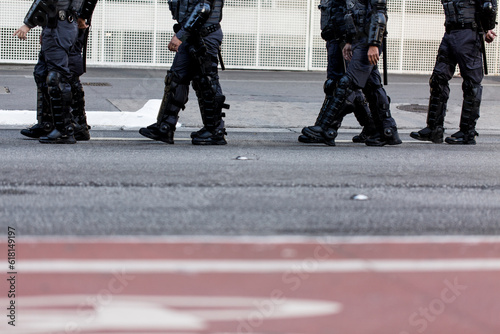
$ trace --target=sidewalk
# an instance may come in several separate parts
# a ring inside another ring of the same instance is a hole
[[[323,83],[326,75],[321,72],[251,71],[228,70],[220,73],[222,88],[231,107],[226,113],[225,123],[229,131],[235,131],[239,129],[266,131],[277,131],[289,129],[299,129],[307,125],[313,124],[323,101]],[[88,123],[95,129],[111,129],[134,130],[155,122],[163,91],[163,81],[167,68],[132,69],[128,68],[89,68],[87,73],[80,78],[85,88]],[[36,121],[35,105],[36,99],[36,87],[32,77],[33,65],[0,65],[0,128],[21,128],[31,125]],[[391,98],[391,110],[401,132],[407,132],[422,128],[425,124],[429,90],[428,85],[428,75],[389,75],[389,85],[384,87]],[[500,132],[500,77],[487,76],[483,82],[483,99],[477,128],[479,132]],[[450,84],[451,92],[445,126],[451,131],[458,128],[462,99],[461,78],[454,78]],[[196,128],[202,126],[195,94],[191,90],[190,99],[185,110],[180,113],[180,122],[183,127]],[[353,115],[348,115],[343,124],[344,129],[360,129],[359,125]]]

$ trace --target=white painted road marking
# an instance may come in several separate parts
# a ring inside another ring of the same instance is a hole
[[[17,298],[22,308],[22,319],[14,329],[4,321],[0,323],[0,332],[23,334],[48,333],[94,333],[98,331],[117,333],[136,331],[144,334],[150,331],[162,331],[162,333],[175,333],[186,330],[206,333],[210,328],[210,322],[231,321],[239,321],[235,327],[249,326],[250,321],[257,315],[268,320],[275,319],[302,318],[337,314],[343,309],[339,303],[305,299],[295,299],[285,298],[278,300],[258,298],[214,296],[127,296],[117,295],[107,296],[85,295],[46,295],[41,296]],[[7,305],[8,301],[0,299],[1,305]],[[258,328],[254,329],[253,334],[257,334]]]
[[[459,271],[500,271],[500,259],[461,259],[407,260],[324,260],[311,258],[302,260],[246,260],[242,259],[234,260],[93,260],[30,260],[20,261],[17,267],[21,273],[110,273],[118,271],[141,273],[176,273],[180,272],[211,273],[267,273],[293,271],[301,270],[311,272],[326,273],[338,272],[342,273],[353,272],[436,272]]]

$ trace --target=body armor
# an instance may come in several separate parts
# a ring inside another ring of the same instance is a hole
[[[344,1],[338,0],[322,0],[318,7],[321,11],[321,35],[324,40],[328,41],[334,39],[341,40],[345,39],[345,35],[346,31],[344,18],[345,14],[345,10]]]
[[[169,7],[172,14],[173,19],[178,22],[182,25],[189,19],[195,8],[199,4],[208,4],[210,7],[210,14],[207,20],[203,25],[207,26],[220,23],[222,19],[222,9],[224,5],[224,1],[222,0],[168,0]]]
[[[441,0],[445,14],[445,26],[454,28],[455,27],[461,27],[476,28],[476,13],[477,5],[476,1],[466,0]]]
[[[384,35],[386,31],[387,19],[387,7],[386,0],[345,0],[347,13],[345,16],[345,23],[349,42],[352,39],[358,38],[364,35],[368,37],[368,44],[378,46],[382,45]]]

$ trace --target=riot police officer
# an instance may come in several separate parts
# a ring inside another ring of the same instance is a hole
[[[165,84],[164,93],[157,117],[157,122],[139,130],[140,135],[170,144],[174,144],[174,133],[178,119],[179,110],[184,109],[188,98],[189,86],[191,82],[196,93],[204,127],[200,130],[192,133],[192,144],[199,145],[223,145],[227,143],[224,136],[226,134],[224,125],[222,108],[229,108],[225,103],[225,97],[222,93],[217,68],[223,35],[220,24],[224,0],[168,0],[169,6],[174,20],[178,22],[174,27],[174,35],[168,45],[168,49],[176,53],[172,65],[165,78]]]
[[[68,55],[68,64],[71,74],[70,84],[72,93],[71,112],[73,118],[74,130],[74,137],[78,141],[91,139],[89,131],[90,127],[87,123],[85,108],[84,90],[79,77],[86,71],[82,55],[82,51],[86,44],[89,31],[90,20],[96,4],[98,0],[85,0],[78,14],[78,36]],[[50,99],[48,92],[46,80],[48,72],[47,64],[43,50],[39,51],[39,58],[34,70],[34,77],[37,87],[37,124],[25,129],[21,130],[21,134],[31,138],[38,138],[43,137],[50,133],[54,128],[52,114],[50,108]]]
[[[358,89],[362,89],[369,103],[376,129],[376,133],[365,141],[366,145],[371,146],[397,145],[401,143],[397,130],[396,122],[391,116],[388,98],[381,82],[381,77],[377,66],[380,56],[380,50],[385,32],[387,19],[387,6],[385,0],[345,0],[343,5],[346,11],[345,20],[347,39],[347,43],[343,50],[344,56],[349,62],[346,72],[339,81],[335,90],[333,100],[328,107],[318,115],[315,125],[303,128],[302,134],[313,139],[322,140],[328,145],[334,146],[338,130],[344,117],[352,108],[354,92]]]
[[[483,68],[484,40],[490,44],[497,35],[492,31],[496,26],[497,6],[497,0],[441,0],[445,14],[445,24],[446,30],[440,45],[434,69],[429,81],[430,85],[430,95],[427,118],[427,126],[419,131],[410,133],[411,138],[436,143],[442,143],[444,135],[444,121],[450,89],[449,82],[453,76],[458,63],[463,82],[462,86],[463,94],[463,100],[459,131],[444,139],[448,144],[471,145],[477,144],[475,138],[478,134],[475,128],[479,114],[482,92],[482,87],[481,83],[484,76]]]
[[[28,31],[38,25],[43,27],[41,37],[41,52],[47,73],[45,81],[48,99],[44,100],[39,98],[40,102],[49,106],[51,119],[54,126],[46,136],[40,138],[40,143],[76,144],[74,136],[74,126],[72,122],[71,107],[72,98],[71,81],[72,75],[69,66],[69,54],[76,41],[78,31],[76,15],[82,7],[84,0],[35,0],[24,20],[24,25],[13,34],[21,39],[25,39]],[[40,89],[39,95],[44,93],[43,79],[38,78],[37,85]]]
[[[337,84],[344,74],[346,65],[342,53],[342,47],[345,43],[346,34],[344,21],[345,9],[342,0],[321,0],[318,7],[321,11],[321,37],[326,41],[327,57],[327,79],[323,86],[325,97],[320,113],[325,111],[333,101],[333,94]],[[360,134],[353,137],[352,141],[358,143],[364,143],[368,136],[372,135],[374,131],[374,126],[372,117],[365,98],[362,92],[358,89],[352,99],[352,110],[359,123],[363,128]],[[316,138],[303,135],[298,136],[298,142],[309,143],[324,143],[323,138]]]

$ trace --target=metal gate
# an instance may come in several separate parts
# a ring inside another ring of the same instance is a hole
[[[323,70],[326,65],[325,42],[320,38],[318,0],[225,0],[223,25],[224,32],[223,53],[226,67],[233,69],[284,70]],[[166,0],[100,0],[95,11],[89,42],[88,65],[105,66],[169,66],[174,54],[168,51],[167,45],[172,35],[172,21]],[[389,10],[388,33],[388,70],[393,73],[431,73],[438,47],[444,31],[444,17],[440,1],[402,0],[388,1]],[[28,41],[19,41],[11,35],[20,25],[33,0],[1,0],[0,5],[0,63],[33,63],[37,60],[39,27],[30,32]],[[487,46],[487,52],[490,74],[499,74],[499,39]]]

